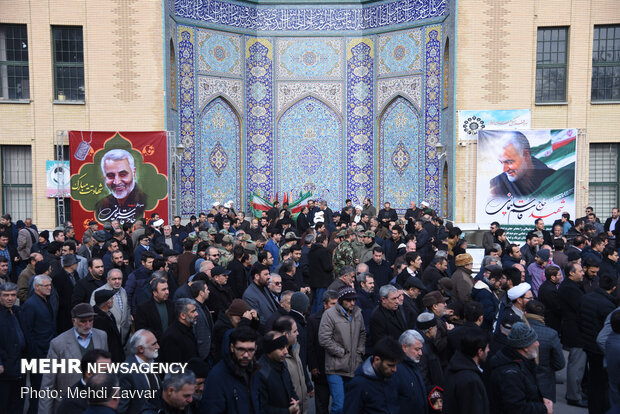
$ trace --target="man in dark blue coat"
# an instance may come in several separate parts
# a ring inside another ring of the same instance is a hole
[[[30,359],[39,358],[46,358],[50,343],[56,334],[56,315],[49,301],[50,294],[52,290],[52,278],[46,275],[38,275],[33,278],[34,293],[23,305],[21,311],[21,317],[22,327],[27,346],[26,357]],[[42,381],[42,374],[30,374],[30,379],[33,389],[39,389]],[[37,413],[38,407],[38,399],[31,399],[28,413],[31,414]]]
[[[230,335],[230,353],[224,355],[222,360],[216,364],[207,377],[205,384],[205,390],[201,402],[200,412],[204,414],[258,414],[262,412],[259,406],[259,385],[258,366],[254,358],[257,344],[257,334],[253,329],[246,327],[241,327],[234,330]]]
[[[355,372],[355,377],[345,384],[345,398],[343,410],[343,414],[372,414],[376,413],[389,414],[395,414],[399,412],[397,389],[394,385],[392,376],[397,372],[397,366],[405,357],[399,342],[390,337],[385,337],[377,342],[373,348],[373,355],[360,365]]]
[[[25,338],[18,318],[20,309],[15,304],[17,297],[17,286],[13,283],[8,282],[0,285],[0,336],[0,399],[8,413],[19,413],[23,411],[23,400],[20,396],[20,387],[25,385],[25,379],[20,372],[20,360],[26,348]]]
[[[400,408],[399,412],[403,414],[413,412],[423,414],[428,413],[428,405],[426,395],[426,388],[424,383],[418,366],[422,354],[424,339],[420,333],[414,330],[407,330],[399,337],[399,342],[406,357],[398,366],[393,378],[394,383],[397,388]]]

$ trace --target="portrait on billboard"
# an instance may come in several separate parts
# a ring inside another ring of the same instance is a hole
[[[502,172],[494,177],[490,181],[490,195],[502,197],[511,194],[518,197],[529,196],[536,192],[544,180],[556,171],[550,168],[536,157],[532,156],[529,141],[523,133],[519,131],[509,131],[502,134],[501,148],[497,158],[502,167]]]
[[[75,223],[82,223],[87,226],[88,221],[95,220],[102,223],[118,220],[121,225],[127,223],[132,224],[138,219],[151,215],[147,213],[157,212],[165,221],[168,215],[167,145],[166,132],[89,132],[87,136],[90,147],[88,153],[79,153],[80,146],[85,136],[84,132],[76,133],[70,131],[71,165],[71,184],[72,218]]]
[[[550,224],[564,212],[574,214],[575,192],[575,170],[577,129],[549,130],[533,130],[494,131],[478,131],[478,152],[476,194],[476,222],[481,223],[499,222],[502,226],[509,225],[532,226],[535,220],[541,219]]]
[[[101,168],[105,184],[110,194],[98,201],[95,207],[97,221],[107,221],[113,219],[127,220],[131,218],[136,219],[144,216],[144,211],[146,204],[147,196],[141,189],[137,181],[135,163],[134,157],[128,151],[121,149],[114,149],[109,151],[102,157],[101,164]]]

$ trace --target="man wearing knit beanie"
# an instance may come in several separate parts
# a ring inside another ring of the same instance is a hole
[[[362,357],[365,351],[366,333],[360,308],[356,306],[357,295],[354,289],[348,286],[343,286],[338,292],[338,304],[326,310],[323,314],[319,328],[319,344],[325,348],[325,369],[332,399],[332,413],[342,413],[344,401],[344,383],[353,378],[356,369],[362,361]]]
[[[491,370],[490,390],[489,394],[490,398],[491,412],[535,412],[552,414],[553,410],[553,401],[542,397],[536,381],[536,364],[535,360],[538,356],[539,342],[536,334],[532,328],[522,321],[513,324],[507,339],[507,346],[491,358],[490,364]]]

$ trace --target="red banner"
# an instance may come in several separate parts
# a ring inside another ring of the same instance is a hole
[[[113,132],[69,131],[71,186],[71,219],[75,227],[76,236],[80,238],[88,226],[88,221],[97,220],[100,224],[117,220],[120,224],[133,223],[139,218],[150,218],[154,211],[167,223],[168,218],[167,136],[166,132]]]

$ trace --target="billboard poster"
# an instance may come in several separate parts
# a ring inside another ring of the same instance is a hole
[[[52,161],[48,160],[46,163],[46,196],[49,198],[65,198],[70,197],[70,187],[69,183],[70,179],[69,161]]]
[[[542,218],[547,226],[551,226],[555,220],[560,218],[563,212],[569,212],[573,218],[575,214],[575,173],[577,129],[562,129],[558,130],[482,131],[478,132],[477,186],[476,197],[476,222],[482,224],[497,221],[505,228],[510,225],[520,237],[513,237],[512,241],[525,239],[525,235],[518,232],[519,225],[532,229],[536,219]]]
[[[166,132],[117,132],[69,131],[71,186],[71,196],[72,220],[79,237],[87,227],[89,221],[95,220],[101,223],[117,220],[122,224],[135,222],[138,218],[149,217],[155,211],[168,223],[168,182],[167,171],[168,161]]]
[[[458,135],[458,140],[475,140],[478,132],[486,130],[518,130],[531,128],[531,111],[526,108],[521,110],[464,110],[458,111],[459,126]]]

